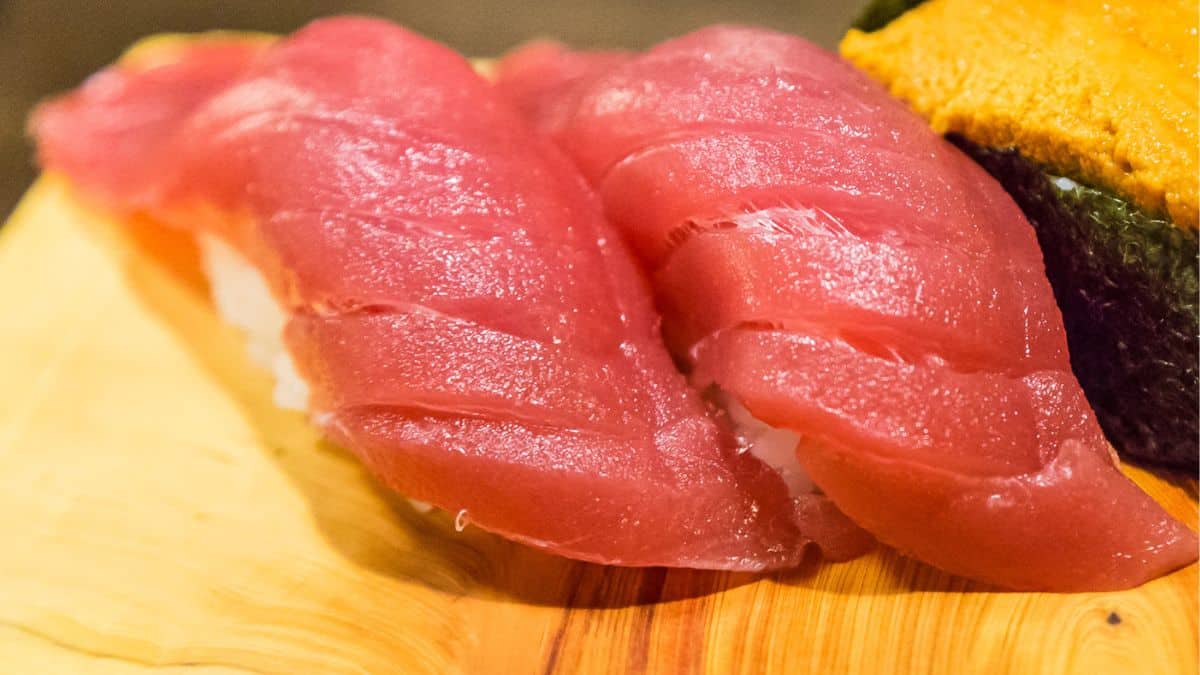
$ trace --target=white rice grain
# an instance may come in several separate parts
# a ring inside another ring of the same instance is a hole
[[[792,497],[814,492],[815,486],[796,457],[796,449],[803,437],[788,429],[774,427],[753,416],[735,397],[722,392],[717,397],[717,401],[727,412],[741,449],[749,452],[778,473],[785,483]]]
[[[215,307],[223,320],[241,329],[245,335],[248,354],[254,362],[271,370],[275,376],[274,402],[281,408],[304,411],[308,406],[309,392],[307,384],[299,375],[290,354],[283,343],[282,336],[287,316],[273,296],[265,279],[240,253],[222,240],[212,235],[203,234],[198,237],[204,271],[208,279]]]

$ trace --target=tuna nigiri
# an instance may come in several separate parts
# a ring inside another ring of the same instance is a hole
[[[652,282],[668,344],[697,386],[709,387],[757,426],[797,433],[795,451],[812,481],[850,518],[898,550],[961,575],[1016,589],[1099,590],[1133,586],[1197,559],[1197,537],[1123,476],[1070,369],[1064,332],[1031,227],[997,183],[878,86],[831,54],[792,36],[751,28],[713,27],[665,43],[621,63],[583,67],[587,54],[563,55],[543,46],[509,55],[496,69],[499,86],[567,151],[602,196],[608,214],[632,245]]]
[[[520,117],[462,58],[442,46],[379,20],[339,19],[319,22],[282,41],[224,37],[147,45],[69,94],[39,108],[30,123],[44,167],[64,174],[88,197],[119,213],[138,213],[195,233],[202,241],[218,310],[247,329],[258,356],[277,369],[280,403],[307,408],[327,434],[357,454],[381,480],[408,496],[460,514],[460,520],[563,555],[606,563],[753,570],[794,565],[814,535],[834,557],[853,553],[865,536],[825,501],[793,500],[782,477],[752,454],[745,454],[675,368],[659,336],[652,300],[630,253],[602,217],[599,202],[567,158],[527,129]]]

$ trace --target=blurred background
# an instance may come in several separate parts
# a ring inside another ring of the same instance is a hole
[[[315,18],[336,13],[361,13],[391,18],[472,56],[495,55],[531,37],[552,36],[578,46],[642,47],[714,22],[745,22],[793,32],[832,48],[858,11],[864,0],[760,0],[740,3],[715,0],[638,0],[518,2],[491,0],[429,2],[413,0],[275,0],[0,0],[0,217],[6,217],[36,173],[23,125],[31,105],[46,95],[71,87],[118,55],[128,44],[147,34],[168,31],[194,31],[217,28],[288,32]]]

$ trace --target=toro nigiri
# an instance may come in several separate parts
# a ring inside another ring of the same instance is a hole
[[[616,65],[582,68],[586,56],[547,49],[519,51],[496,66],[498,85],[568,152],[602,196],[607,213],[632,245],[653,284],[668,344],[699,387],[709,386],[760,425],[799,434],[796,453],[812,481],[850,518],[898,550],[961,575],[1016,589],[1099,590],[1133,586],[1197,559],[1197,538],[1119,472],[1116,461],[1070,369],[1064,332],[1031,227],[997,183],[880,87],[831,54],[792,36],[751,28],[713,27],[670,41]]]
[[[147,215],[201,236],[218,310],[248,330],[259,357],[276,365],[280,403],[307,408],[327,434],[357,454],[381,480],[408,496],[449,510],[490,531],[567,556],[606,563],[753,570],[795,565],[813,535],[836,558],[860,549],[865,535],[822,499],[793,501],[781,476],[737,444],[675,369],[661,341],[646,284],[617,234],[603,219],[598,201],[569,161],[527,129],[519,116],[458,54],[400,28],[364,18],[321,21],[280,42],[224,37],[147,46],[36,112],[31,123],[41,162],[110,210]]]

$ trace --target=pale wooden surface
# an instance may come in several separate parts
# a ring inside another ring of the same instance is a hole
[[[320,441],[300,416],[271,407],[269,378],[246,363],[238,336],[217,322],[193,273],[168,274],[162,260],[185,258],[189,250],[142,227],[122,229],[77,207],[58,183],[42,180],[0,238],[0,553],[0,673],[250,672],[303,673],[743,672],[1188,673],[1197,672],[1197,570],[1194,566],[1129,592],[1053,595],[989,592],[883,550],[847,565],[817,564],[769,578],[675,570],[619,570],[566,561],[499,540],[472,528],[458,535],[445,515],[424,517],[377,489],[347,453]],[[1175,513],[1196,520],[1195,481],[1167,482],[1135,470],[1132,474]]]

